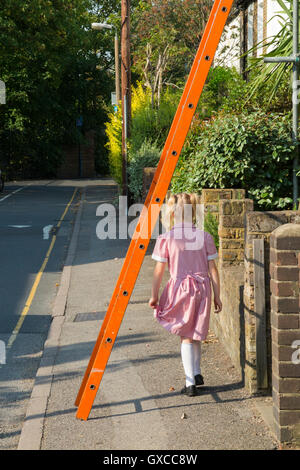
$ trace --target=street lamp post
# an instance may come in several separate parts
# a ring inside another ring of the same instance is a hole
[[[116,97],[117,105],[118,105],[121,98],[120,95],[120,82],[119,61],[119,43],[117,31],[116,27],[114,25],[103,23],[92,23],[92,29],[97,30],[107,29],[111,30],[114,29],[115,31],[115,48],[114,46],[115,52],[115,71]]]

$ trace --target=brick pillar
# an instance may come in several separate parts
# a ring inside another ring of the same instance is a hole
[[[219,205],[219,259],[221,264],[240,264],[244,262],[244,246],[245,224],[245,213],[253,210],[253,201],[249,199],[232,199],[230,200],[220,200]]]
[[[245,189],[202,189],[201,196],[201,202],[204,206],[204,215],[208,212],[212,213],[216,218],[219,221],[219,201],[224,199],[226,200],[230,200],[234,199],[241,200],[245,198]]]
[[[272,373],[273,407],[275,426],[277,437],[282,443],[291,443],[300,444],[300,370],[299,355],[296,350],[300,348],[299,343],[295,350],[296,341],[300,341],[299,294],[300,240],[300,224],[286,224],[275,229],[270,238],[271,310],[272,346]]]
[[[242,380],[243,372],[244,337],[243,318],[243,310],[242,296],[244,277],[244,250],[245,216],[246,212],[253,209],[253,201],[246,199],[223,199],[219,201],[219,256],[218,265],[220,277],[221,291],[221,297],[223,305],[223,309],[221,315],[216,315],[212,312],[210,319],[210,326],[219,339],[222,343],[236,368],[240,372]]]

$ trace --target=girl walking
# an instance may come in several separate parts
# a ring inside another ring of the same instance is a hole
[[[201,353],[201,341],[205,340],[208,332],[211,303],[211,283],[213,288],[215,312],[219,313],[222,309],[222,304],[220,298],[220,285],[218,271],[214,260],[217,256],[217,252],[213,238],[210,234],[195,227],[193,223],[196,212],[196,196],[184,193],[170,196],[167,202],[167,215],[170,221],[171,230],[159,236],[156,242],[152,257],[157,262],[154,271],[151,298],[148,305],[154,309],[154,316],[165,329],[181,338],[181,356],[186,379],[185,387],[180,392],[190,396],[198,395],[196,386],[204,383],[200,365]],[[159,299],[159,291],[166,265],[168,264],[170,278]]]

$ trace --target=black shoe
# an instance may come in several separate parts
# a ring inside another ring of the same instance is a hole
[[[198,395],[197,394],[197,390],[195,385],[190,385],[192,386],[184,386],[182,390],[181,389],[181,394],[184,394],[190,397]]]
[[[196,386],[199,386],[204,385],[204,380],[202,375],[200,374],[199,374],[195,376],[195,382]]]

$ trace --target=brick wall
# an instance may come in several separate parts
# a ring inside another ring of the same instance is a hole
[[[241,189],[202,189],[200,201],[204,206],[204,214],[211,212],[215,216],[218,221],[219,219],[219,200],[230,200],[235,199],[240,200],[245,198],[245,190]]]
[[[253,210],[253,202],[248,199],[231,199],[228,198],[219,200],[219,256],[218,265],[220,277],[221,289],[221,297],[223,305],[222,313],[219,315],[214,314],[212,307],[210,326],[224,346],[232,361],[235,366],[240,373],[242,380],[244,369],[244,334],[243,290],[244,274],[244,236],[245,218],[247,211]]]
[[[243,199],[233,200],[227,199],[219,199],[219,269],[221,285],[221,293],[223,305],[222,315],[215,315],[212,309],[211,322],[211,327],[223,344],[233,363],[240,372],[246,387],[251,393],[264,392],[270,392],[272,384],[272,361],[271,330],[270,275],[269,271],[270,253],[270,237],[273,230],[287,223],[300,224],[300,213],[296,211],[254,212],[252,200]],[[265,390],[258,389],[256,365],[257,361],[256,338],[256,315],[254,303],[254,275],[253,240],[258,238],[264,239],[265,265],[265,296],[266,318],[267,364],[268,385]],[[289,292],[290,286],[276,286],[280,293]]]
[[[283,443],[293,443],[300,444],[300,370],[299,355],[293,356],[295,349],[292,345],[295,341],[299,342],[297,347],[299,350],[300,344],[299,285],[300,281],[300,225],[294,224],[285,224],[275,230],[270,237],[270,244],[271,248],[270,255],[271,297],[272,357],[273,361],[272,376],[273,400],[273,409],[276,433],[279,440]]]
[[[270,274],[269,270],[270,256],[270,237],[272,232],[277,228],[287,223],[300,223],[300,215],[299,211],[275,211],[273,212],[250,212],[246,214],[245,237],[245,258],[244,281],[244,311],[245,333],[245,384],[248,390],[252,393],[262,392],[265,390],[259,390],[257,385],[256,362],[256,315],[254,305],[254,280],[253,247],[253,240],[260,238],[264,240],[265,265],[265,290],[266,324],[268,385],[264,392],[270,392],[272,383],[272,364],[271,331],[270,314],[271,310],[270,299]]]

